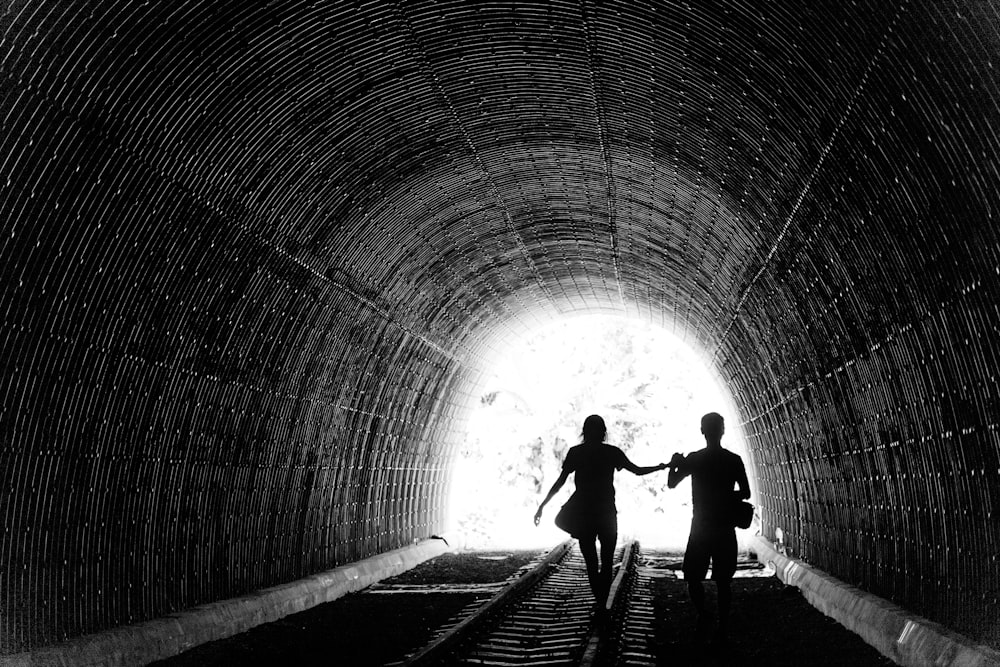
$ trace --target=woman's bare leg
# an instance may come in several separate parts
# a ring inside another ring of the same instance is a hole
[[[605,603],[611,587],[613,576],[614,553],[617,541],[617,534],[602,536],[601,545],[600,595],[594,595],[600,605]]]
[[[588,539],[579,539],[579,547],[585,562],[589,584],[596,600],[600,604],[604,604],[600,597],[600,576],[598,562],[598,557],[595,538]]]

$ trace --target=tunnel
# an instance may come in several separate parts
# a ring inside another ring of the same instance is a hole
[[[450,469],[491,354],[544,323],[580,313],[612,313],[664,327],[690,343],[726,383],[745,439],[762,535],[798,560],[992,648],[1000,648],[1000,231],[1000,49],[997,5],[977,0],[819,2],[595,0],[312,0],[193,2],[15,0],[2,12],[0,176],[4,333],[0,654],[19,654],[297,580],[408,545],[446,530]]]

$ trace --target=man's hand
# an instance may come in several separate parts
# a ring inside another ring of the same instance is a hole
[[[537,527],[540,523],[540,519],[541,520],[543,508],[540,506],[536,512],[534,516],[534,523]]]
[[[671,468],[675,468],[679,466],[683,463],[685,458],[682,454],[678,453],[674,453],[670,461],[669,466]]]

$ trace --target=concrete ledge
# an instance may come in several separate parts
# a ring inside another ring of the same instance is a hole
[[[938,624],[916,615],[888,601],[840,581],[822,571],[779,553],[769,541],[759,535],[751,539],[750,548],[755,551],[760,562],[773,568],[778,578],[786,584],[798,587],[809,602],[818,609],[860,636],[883,654],[899,664],[907,666],[958,667],[1000,667],[1000,652],[979,644]]]
[[[14,667],[50,667],[123,666],[143,665],[173,656],[201,644],[235,635],[255,627],[339,598],[348,593],[360,590],[382,579],[394,576],[447,551],[448,547],[439,539],[430,539],[299,580],[239,597],[204,605],[154,620],[77,638],[68,642],[14,655],[0,656],[0,665]]]

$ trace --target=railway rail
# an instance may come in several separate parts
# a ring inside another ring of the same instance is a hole
[[[560,666],[603,667],[613,665],[656,665],[645,644],[653,629],[653,611],[648,582],[638,564],[641,557],[638,542],[628,542],[616,551],[616,570],[608,600],[602,609],[596,606],[588,584],[583,558],[575,542],[567,541],[554,548],[534,567],[513,581],[490,600],[460,614],[460,620],[441,630],[432,641],[400,664],[414,667],[432,665],[472,665],[554,667]]]

